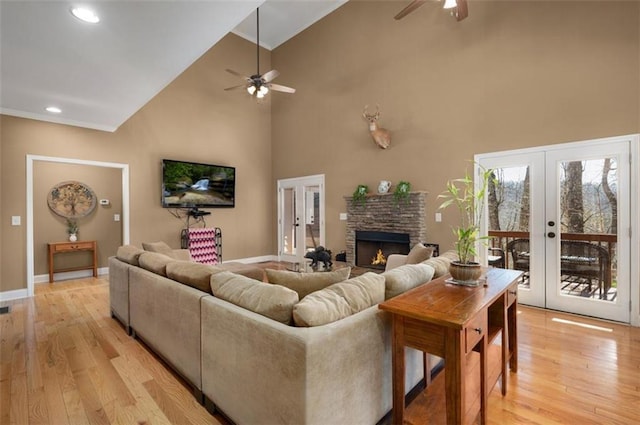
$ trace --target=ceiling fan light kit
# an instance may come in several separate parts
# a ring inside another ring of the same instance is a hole
[[[457,7],[457,3],[456,0],[445,0],[443,7],[443,9],[451,9]]]
[[[240,88],[246,88],[247,93],[253,97],[260,99],[264,98],[267,93],[271,90],[287,93],[295,93],[295,89],[290,87],[274,84],[271,81],[275,79],[280,73],[276,70],[271,70],[263,74],[260,74],[259,66],[260,56],[259,29],[259,8],[256,9],[257,35],[256,47],[257,53],[257,73],[248,77],[244,76],[237,72],[227,68],[226,71],[245,80],[246,83],[230,87],[223,89],[227,91]]]
[[[455,17],[458,22],[464,19],[468,16],[467,0],[444,0],[443,9],[451,10],[451,15]],[[412,2],[399,12],[399,13],[395,15],[394,19],[399,20],[403,18],[417,9],[429,0],[413,0]]]

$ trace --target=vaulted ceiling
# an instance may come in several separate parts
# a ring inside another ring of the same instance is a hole
[[[97,13],[100,23],[93,24],[80,21],[69,12],[79,4],[69,1],[0,1],[0,113],[10,115],[109,131],[114,131],[204,53],[231,31],[255,43],[256,38],[255,9],[260,6],[260,44],[267,49],[275,48],[343,4],[347,0],[298,0],[134,1],[89,1],[81,4]],[[44,109],[56,105],[62,112],[52,114]]]

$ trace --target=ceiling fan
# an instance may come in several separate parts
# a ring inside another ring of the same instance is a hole
[[[467,0],[445,0],[443,7],[443,9],[451,9],[451,14],[455,17],[458,22],[466,18],[468,14]],[[393,19],[399,20],[412,12],[417,9],[429,0],[414,0],[396,15]]]
[[[257,31],[257,40],[256,44],[257,56],[257,73],[248,77],[230,69],[226,69],[226,71],[245,80],[245,83],[239,85],[226,88],[223,90],[232,90],[241,88],[245,88],[250,95],[255,97],[261,99],[271,90],[289,93],[295,93],[296,89],[289,87],[272,83],[272,81],[279,75],[278,71],[274,69],[260,75],[259,62],[260,57],[259,30],[259,7],[256,11]]]

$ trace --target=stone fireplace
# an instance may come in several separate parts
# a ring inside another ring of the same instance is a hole
[[[397,206],[392,194],[380,194],[368,195],[364,204],[352,202],[352,197],[345,197],[347,205],[346,249],[347,263],[358,266],[384,269],[384,264],[371,265],[372,261],[378,254],[380,248],[385,256],[395,253],[407,254],[411,247],[417,243],[426,241],[426,192],[411,192],[407,203],[401,201]]]

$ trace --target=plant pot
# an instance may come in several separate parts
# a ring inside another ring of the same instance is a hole
[[[74,233],[70,234],[69,235],[69,241],[71,242],[73,242],[77,241],[77,235]]]
[[[482,272],[482,268],[480,264],[475,262],[467,263],[454,262],[450,262],[449,271],[453,279],[456,283],[468,286],[475,286],[479,285]]]

